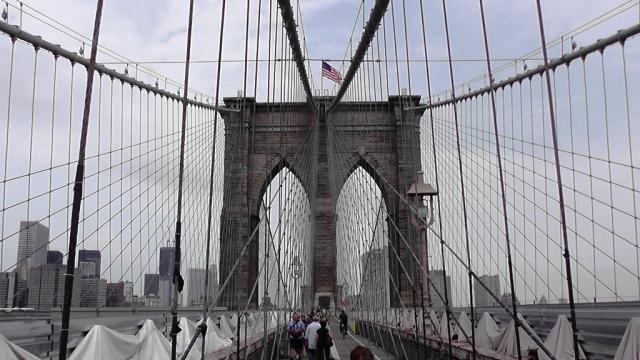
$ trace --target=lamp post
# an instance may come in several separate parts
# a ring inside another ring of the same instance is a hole
[[[415,199],[417,207],[418,220],[411,219],[420,231],[422,245],[420,249],[421,261],[426,270],[426,276],[422,276],[422,299],[430,309],[432,305],[428,283],[429,270],[428,259],[428,248],[426,238],[426,230],[433,224],[435,219],[433,198],[438,195],[438,191],[429,183],[424,183],[424,173],[420,170],[416,175],[416,183],[412,184],[406,195],[411,199]],[[426,200],[429,204],[425,203]]]
[[[297,286],[297,281],[302,275],[302,264],[300,260],[299,256],[295,255],[290,265],[291,275],[294,280],[294,304],[296,304],[296,308],[300,306],[297,302],[298,294],[299,290]]]

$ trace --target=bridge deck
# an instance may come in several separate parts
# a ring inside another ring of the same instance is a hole
[[[331,319],[330,326],[332,330],[332,334],[333,338],[335,351],[332,351],[332,356],[336,359],[349,359],[351,350],[358,345],[362,345],[368,347],[373,352],[376,357],[376,360],[388,360],[395,359],[394,355],[387,352],[372,342],[365,338],[357,335],[353,335],[351,332],[343,339],[339,332],[339,324],[335,319]]]

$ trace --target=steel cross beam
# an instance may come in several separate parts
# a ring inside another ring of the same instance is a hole
[[[329,107],[327,111],[331,111],[343,97],[348,88],[365,56],[368,49],[372,41],[389,4],[391,0],[376,0],[362,36],[347,72],[334,100]]]
[[[293,9],[290,0],[278,0],[279,8],[280,6],[283,23],[286,30],[290,45],[298,71],[301,80],[305,91],[307,95],[307,100],[314,110],[315,112],[317,108],[313,99],[313,96],[304,62],[305,60],[301,48],[297,30],[297,25],[295,22]]]

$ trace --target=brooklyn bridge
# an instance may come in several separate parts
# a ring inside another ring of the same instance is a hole
[[[640,1],[339,0],[39,1],[6,0],[0,8],[0,359],[263,359],[324,358],[314,321],[327,322],[333,343],[326,346],[333,359],[348,359],[355,346],[368,347],[375,359],[604,359],[631,360],[640,358],[640,186],[640,66]],[[305,333],[295,333],[298,315]],[[347,333],[339,331],[340,321],[347,322]]]

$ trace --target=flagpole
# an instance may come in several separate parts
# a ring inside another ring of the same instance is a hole
[[[323,80],[324,76],[322,73],[322,72],[324,61],[321,61],[321,96],[325,96],[324,95]]]

